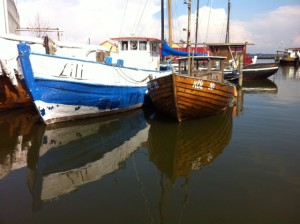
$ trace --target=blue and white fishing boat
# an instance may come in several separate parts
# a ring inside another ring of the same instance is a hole
[[[18,51],[21,76],[23,76],[25,84],[39,114],[45,124],[48,124],[70,120],[99,116],[121,112],[141,107],[145,102],[147,87],[147,83],[150,79],[168,75],[172,71],[160,71],[160,55],[159,48],[160,40],[155,38],[133,37],[117,38],[118,43],[118,52],[113,53],[102,49],[94,49],[74,48],[74,56],[61,56],[65,54],[59,52],[61,49],[57,47],[56,55],[37,53],[31,50],[30,45],[21,41],[18,45]]]

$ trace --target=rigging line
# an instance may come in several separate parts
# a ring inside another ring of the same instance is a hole
[[[140,80],[136,80],[125,73],[125,71],[124,71],[119,67],[113,67],[118,74],[124,79],[129,82],[134,83],[136,84],[145,82],[148,78],[149,80],[149,76],[146,76],[144,79]]]
[[[127,9],[128,0],[126,2],[126,4],[124,10],[123,18],[121,22],[120,32],[119,33],[119,38],[121,36],[122,28],[123,28],[123,24],[125,16]]]
[[[145,193],[145,186],[140,177],[139,176],[137,169],[135,158],[135,155],[133,155],[132,157],[134,172],[135,170],[135,175],[138,183],[140,186],[140,192],[144,200],[145,205],[149,218],[150,223],[154,223],[154,218],[152,214],[151,216],[151,210],[150,208],[148,199]]]
[[[150,1],[150,3],[149,0],[147,0],[145,5],[144,6],[143,10],[138,23],[136,27],[135,34],[137,33],[137,29],[139,28],[141,22],[145,9],[148,4],[149,3],[149,4],[153,1],[151,0]]]
[[[130,36],[135,35],[135,31],[138,23],[138,19],[141,11],[142,5],[143,3],[141,2],[145,0],[134,0],[137,2],[138,6],[138,8],[136,5],[135,9],[135,13],[136,12],[134,17],[134,21],[132,21],[131,32],[130,34],[132,35]]]
[[[207,28],[205,42],[207,42],[208,32],[209,28],[210,20],[211,13],[212,5],[213,0],[211,0],[211,2],[209,14]]]
[[[223,22],[222,30],[221,30],[219,42],[222,42],[222,39],[224,39],[223,36],[225,27],[227,24],[226,25],[227,21],[226,20],[228,16],[228,11],[229,13],[228,8],[227,6],[226,13],[227,16]],[[225,38],[226,36],[226,30],[225,32]]]

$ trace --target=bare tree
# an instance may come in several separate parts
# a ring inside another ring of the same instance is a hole
[[[35,16],[35,18],[33,22],[30,22],[30,26],[35,37],[36,37],[40,38],[45,36],[47,32],[46,31],[48,28],[49,30],[49,21],[42,18],[38,12],[37,12]]]

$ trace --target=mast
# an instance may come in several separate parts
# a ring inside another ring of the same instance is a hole
[[[172,0],[168,0],[168,16],[169,32],[169,44],[172,48],[172,27],[173,29],[172,20]]]
[[[164,0],[161,0],[161,40],[163,43],[164,39]],[[162,56],[162,62],[166,61],[165,60],[164,56],[163,58]]]
[[[230,20],[230,12],[231,2],[232,1],[228,0],[228,12],[227,21],[227,25],[226,34],[225,43],[229,43],[229,34]]]
[[[197,0],[197,5],[196,20],[196,25],[195,40],[195,52],[197,48],[197,41],[198,37],[197,39],[198,35],[198,25],[199,11],[199,0]]]
[[[191,65],[190,60],[191,62],[190,55],[190,50],[191,52],[190,45],[191,40],[190,38],[190,34],[191,18],[191,8],[192,0],[185,0],[188,2],[184,2],[187,4],[188,8],[188,24],[187,37],[187,41],[188,57],[188,76],[192,75],[191,74]]]

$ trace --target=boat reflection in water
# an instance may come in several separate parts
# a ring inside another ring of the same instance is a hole
[[[69,123],[56,124],[46,127],[40,141],[40,146],[28,156],[28,177],[29,187],[32,194],[34,203],[33,210],[41,209],[43,203],[60,197],[73,191],[83,185],[100,179],[104,176],[117,170],[122,166],[123,162],[129,158],[133,152],[140,148],[142,143],[147,141],[148,127],[142,110],[135,111],[113,116],[91,119]]]
[[[232,133],[232,108],[228,108],[224,113],[217,115],[205,118],[190,120],[180,123],[171,121],[164,118],[156,117],[151,121],[148,138],[149,158],[156,166],[161,173],[161,178],[160,182],[161,192],[159,203],[160,212],[160,223],[164,223],[167,219],[171,198],[172,192],[183,193],[183,203],[177,204],[180,214],[183,208],[187,206],[189,195],[188,189],[190,174],[193,171],[197,171],[213,162],[223,151],[230,141]],[[178,184],[180,189],[179,192],[177,190]],[[176,206],[173,202],[172,207]]]
[[[28,149],[32,146],[32,142],[33,140],[32,136],[36,131],[38,119],[38,115],[34,108],[26,108],[28,109],[11,110],[9,113],[5,112],[0,112],[0,138],[1,142],[0,159],[0,179],[6,176],[12,171],[26,166]]]
[[[210,164],[223,150],[230,141],[232,132],[232,110],[229,108],[222,114],[206,118],[187,121],[180,123],[170,121],[162,120],[159,118],[152,120],[149,132],[148,141],[150,158],[160,171],[166,175],[174,183],[178,177],[187,177],[192,170],[199,170],[204,166]]]
[[[278,90],[277,86],[274,82],[269,79],[263,79],[261,80],[243,80],[242,87],[242,91],[245,93],[274,93],[276,94]]]
[[[284,74],[281,78],[285,80],[287,79],[290,80],[299,80],[300,78],[300,67],[298,66],[299,67],[293,66],[282,66],[279,68],[283,71],[279,74]]]
[[[278,92],[278,88],[276,84],[277,83],[275,83],[269,79],[262,79],[258,80],[243,80],[242,87],[241,89],[240,87],[237,93],[237,97],[236,104],[234,108],[234,116],[240,116],[244,109],[243,107],[244,103],[244,94],[275,94],[275,96]]]

